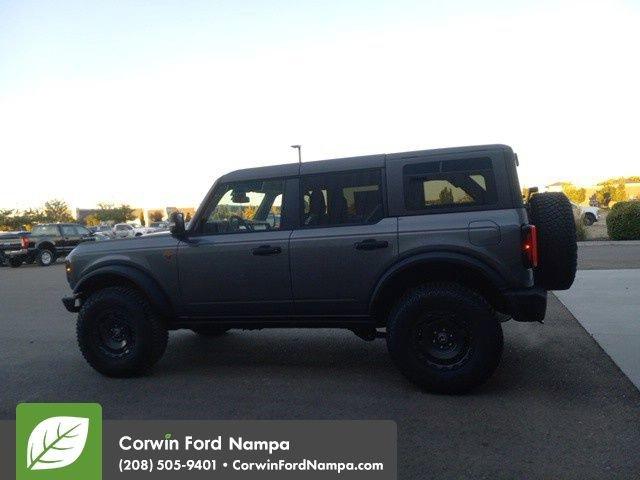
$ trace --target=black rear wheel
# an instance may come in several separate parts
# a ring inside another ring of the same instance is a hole
[[[42,266],[49,266],[55,263],[56,257],[54,251],[48,248],[43,248],[38,251],[37,255],[37,259],[38,263]]]
[[[10,267],[15,268],[17,268],[21,266],[23,262],[23,259],[21,258],[16,257],[12,257],[8,260]]]
[[[166,348],[168,336],[167,329],[160,317],[153,311],[146,298],[136,290],[128,287],[107,287],[92,294],[82,305],[77,319],[77,338],[80,349],[85,359],[95,369],[106,376],[123,377],[137,375],[147,372],[161,357]]]
[[[411,381],[431,392],[448,393],[461,393],[471,390],[486,381],[498,366],[501,357],[503,344],[502,330],[499,320],[487,302],[478,293],[454,283],[431,283],[413,289],[400,300],[390,315],[387,331],[387,344],[392,359],[401,372]]]

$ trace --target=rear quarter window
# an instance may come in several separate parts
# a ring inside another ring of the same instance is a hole
[[[436,161],[406,165],[403,169],[403,175],[405,207],[411,211],[431,211],[468,210],[497,204],[497,196],[491,159],[485,158],[456,160]]]
[[[58,235],[58,227],[55,225],[38,225],[32,228],[32,235],[49,236],[54,236]]]

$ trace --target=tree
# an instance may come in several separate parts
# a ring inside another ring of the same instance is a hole
[[[451,189],[447,187],[445,187],[440,191],[439,196],[439,203],[445,205],[454,203],[453,194]]]
[[[47,220],[51,222],[69,222],[73,220],[73,218],[68,207],[67,203],[61,200],[57,199],[53,199],[48,201],[44,204],[44,214]]]
[[[96,226],[100,224],[101,223],[98,217],[94,214],[89,214],[91,215],[86,216],[84,220],[86,226]]]
[[[0,209],[0,231],[11,230],[11,223],[13,220],[12,216],[15,210],[11,209]]]
[[[106,203],[99,203],[95,216],[102,222],[124,223],[130,220],[134,220],[136,217],[133,209],[128,205],[124,204],[116,207],[112,204]]]
[[[565,194],[573,203],[580,204],[585,201],[586,197],[586,189],[574,186],[570,183],[564,183],[562,186],[562,190]]]
[[[149,212],[149,215],[150,221],[155,222],[161,222],[164,216],[162,211],[160,210],[153,210]]]
[[[611,202],[617,202],[626,200],[627,197],[624,180],[621,179],[616,183],[609,181],[601,183],[599,188],[596,192],[596,199],[603,207],[608,207]]]

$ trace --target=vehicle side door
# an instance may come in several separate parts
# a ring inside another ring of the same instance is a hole
[[[184,305],[189,317],[248,317],[289,315],[292,310],[292,298],[289,262],[289,239],[291,228],[288,223],[285,207],[289,194],[285,188],[292,180],[267,178],[247,181],[230,182],[219,185],[209,199],[202,215],[190,230],[188,238],[178,246],[179,277]]]
[[[67,253],[71,251],[79,242],[80,237],[76,228],[74,225],[59,225],[58,228],[60,229],[61,239],[59,242],[59,246],[56,244],[56,249],[61,253]]]
[[[290,240],[292,283],[296,314],[308,316],[321,315],[367,315],[369,298],[377,280],[398,255],[397,236],[397,219],[387,217],[382,168],[322,174],[306,175],[301,176],[301,203],[302,219],[300,228],[294,231]]]

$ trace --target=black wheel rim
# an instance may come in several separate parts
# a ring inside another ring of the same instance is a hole
[[[135,335],[127,319],[126,313],[120,309],[112,308],[101,313],[96,320],[96,324],[94,330],[94,339],[101,352],[112,357],[119,357],[127,355],[135,343]]]
[[[429,312],[415,323],[411,333],[412,337],[412,345],[415,352],[420,359],[428,364],[437,368],[451,369],[461,365],[468,359],[472,349],[472,337],[469,322],[450,312]]]

